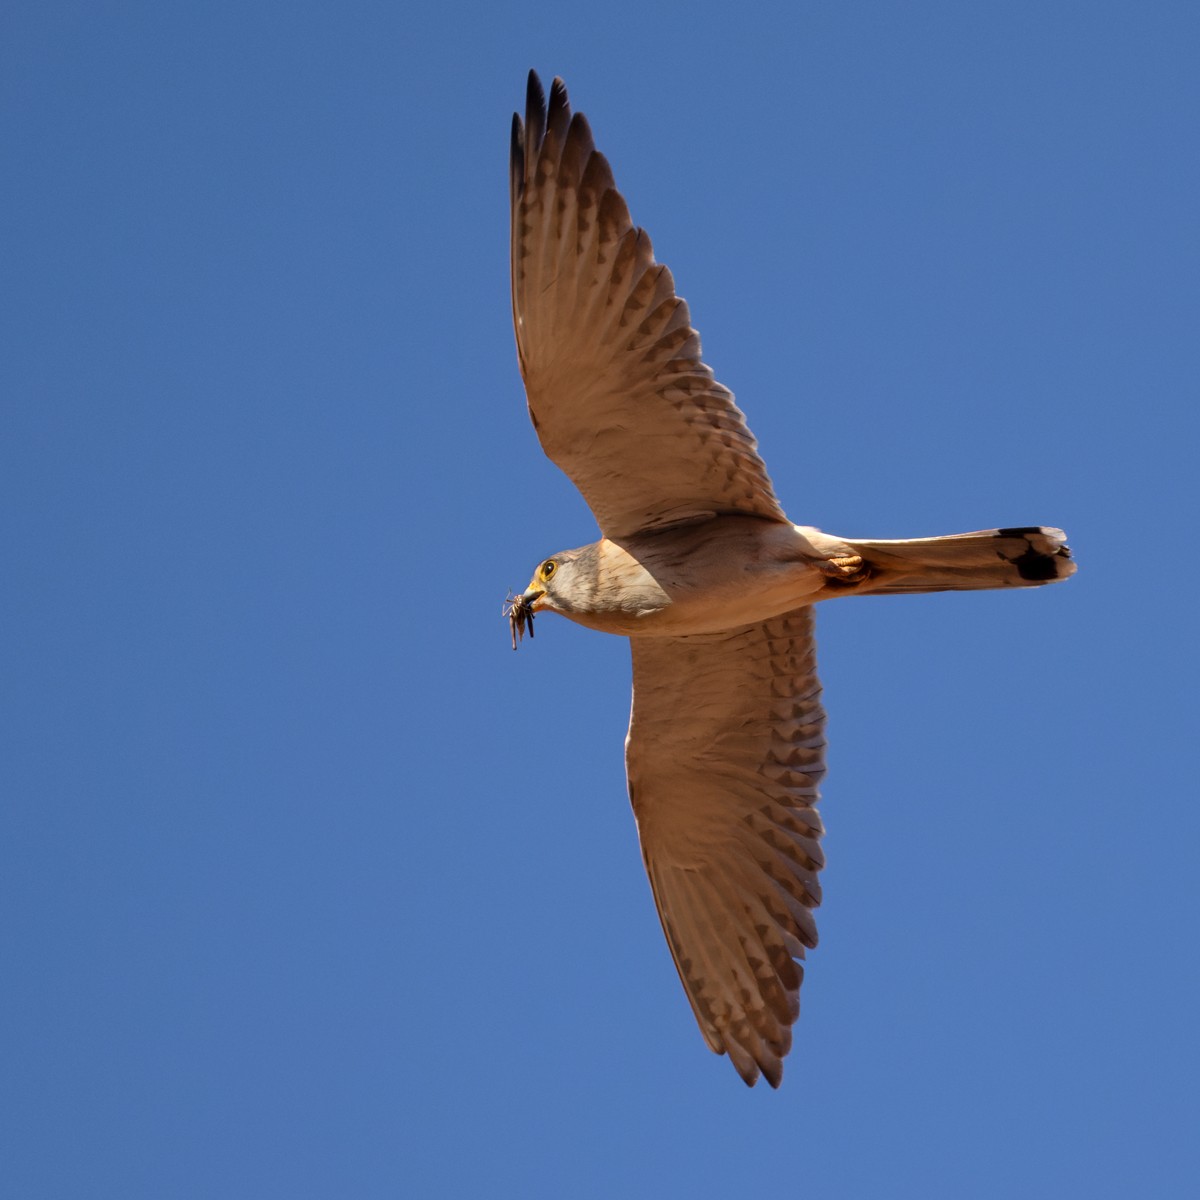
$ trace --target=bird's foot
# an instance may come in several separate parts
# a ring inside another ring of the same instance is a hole
[[[833,582],[850,584],[859,582],[868,576],[869,569],[861,556],[856,554],[833,557],[820,561],[817,565],[819,570]]]

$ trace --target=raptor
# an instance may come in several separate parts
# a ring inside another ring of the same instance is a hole
[[[816,945],[823,829],[815,807],[824,770],[825,720],[815,663],[813,611],[819,601],[856,595],[1035,587],[1067,578],[1075,569],[1061,529],[1019,527],[902,541],[837,537],[788,520],[739,408],[702,359],[700,341],[668,268],[655,261],[649,236],[634,223],[582,113],[572,113],[562,79],[554,79],[548,101],[536,73],[530,72],[524,118],[513,115],[510,170],[512,299],[518,356],[532,420],[544,451],[576,484],[598,521],[600,540],[543,558],[524,592],[507,603],[514,647],[541,613],[557,613],[592,629],[630,638],[634,702],[625,751],[629,791],[653,896],[676,967],[705,1040],[714,1052],[727,1053],[744,1082],[779,1084],[797,1013],[805,952]]]

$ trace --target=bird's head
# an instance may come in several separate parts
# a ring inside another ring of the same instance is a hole
[[[510,596],[506,602],[504,615],[509,619],[514,650],[528,628],[531,639],[534,635],[534,613],[541,611],[553,611],[558,607],[555,602],[558,589],[558,580],[569,561],[567,555],[561,554],[542,561],[536,569],[526,590],[518,596]]]
[[[510,624],[514,648],[527,630],[532,639],[534,613],[554,612],[573,617],[586,610],[595,589],[597,546],[588,547],[560,552],[542,561],[535,570],[526,590],[519,595],[509,597],[505,605],[504,613]]]

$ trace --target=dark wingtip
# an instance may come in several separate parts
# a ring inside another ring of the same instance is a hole
[[[556,75],[552,81],[549,103],[549,113],[551,121],[558,112],[569,111],[569,100],[566,86],[563,78]]]
[[[546,125],[546,98],[541,82],[535,70],[530,69],[527,83],[525,124],[527,142],[535,151],[539,148],[544,137]]]
[[[524,129],[519,114],[514,112],[512,122],[510,152],[510,196],[514,205],[524,186],[525,174]]]

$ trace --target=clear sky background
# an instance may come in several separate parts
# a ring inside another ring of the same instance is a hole
[[[23,1198],[727,1197],[1176,1197],[1197,1174],[1196,456],[1200,17],[1194,3],[839,3],[735,4],[69,3],[8,3],[0,20],[2,637],[0,737],[0,1154],[6,1195]],[[547,553],[592,540],[595,526],[572,485],[543,458],[525,413],[508,312],[508,136],[528,68],[562,76],[691,308],[716,374],[738,393],[792,519],[846,534],[896,538],[1038,522],[1065,526],[1082,569],[1068,585],[1031,592],[845,601],[819,613],[830,727],[826,902],[782,1091],[750,1090],[702,1044],[657,925],[625,793],[622,752],[630,683],[627,646],[548,617],[514,656],[499,605]]]

